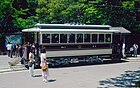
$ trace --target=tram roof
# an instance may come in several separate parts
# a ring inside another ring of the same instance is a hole
[[[115,32],[119,33],[121,31],[117,30],[109,29],[110,30],[103,29],[105,30],[101,29],[103,30],[95,29],[45,29],[35,28],[32,28],[28,29],[23,29],[22,32],[102,32],[113,33],[113,32],[117,33]]]
[[[132,33],[126,29],[122,27],[112,27],[109,25],[84,25],[80,24],[80,25],[75,24],[77,25],[71,24],[39,24],[39,23],[35,25],[37,27],[35,28],[23,29],[22,32],[109,32],[122,33],[126,33],[124,34],[128,33]]]
[[[107,29],[107,30],[112,26],[106,25],[92,25],[78,24],[39,24],[39,23],[35,25],[37,27],[41,29]]]
[[[126,34],[131,33],[131,32],[123,27],[111,27],[112,30],[119,30],[121,32],[119,33],[123,33]]]

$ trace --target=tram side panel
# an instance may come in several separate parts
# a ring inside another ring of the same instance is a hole
[[[103,62],[104,59],[118,60],[120,60],[120,58],[118,58],[114,57],[118,55],[118,53],[114,52],[114,47],[117,49],[118,49],[118,48],[114,46],[113,48],[112,46],[116,44],[112,43],[112,44],[110,43],[106,44],[102,43],[104,44],[98,43],[100,44],[64,44],[60,45],[62,44],[50,45],[52,44],[48,45],[42,45],[46,47],[47,51],[46,50],[46,55],[51,66],[55,66],[68,65],[72,63],[88,63],[99,62]]]
[[[48,46],[45,47],[50,48],[52,49],[47,49],[46,54],[47,57],[49,61],[52,66],[63,65],[68,65],[72,63],[88,63],[99,62],[103,62],[103,59],[107,58],[107,59],[109,58],[110,59],[112,55],[112,48],[110,46],[112,45],[108,44],[107,45],[101,44],[98,44],[94,45],[94,47],[86,48],[81,48],[85,46],[86,45],[80,45],[81,46],[80,49],[78,47],[79,45],[75,46],[77,45],[72,45],[74,46],[73,50],[72,48],[68,49],[67,47],[71,47],[68,45],[62,45],[66,48],[61,49],[61,48],[60,44],[59,46]],[[93,46],[93,44],[89,45],[87,46]],[[57,49],[55,48],[57,47]]]
[[[85,56],[88,55],[86,56],[91,55],[95,55],[93,56],[98,55],[108,55],[112,54],[112,49],[91,49],[87,50],[73,50],[59,51],[46,51],[47,58],[48,57],[60,57],[73,56]]]

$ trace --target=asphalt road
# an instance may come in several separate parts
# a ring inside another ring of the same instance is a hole
[[[129,60],[129,62],[115,63],[110,63],[97,65],[93,65],[79,66],[73,67],[55,68],[50,68],[49,71],[49,75],[48,79],[49,81],[48,83],[44,83],[42,80],[41,73],[40,69],[36,69],[35,72],[36,77],[33,77],[33,78],[29,76],[28,70],[19,71],[15,71],[3,73],[0,73],[0,88],[97,88],[99,85],[99,81],[107,79],[114,77],[121,76],[119,75],[125,72],[125,71],[132,70],[138,70],[140,66],[140,63],[138,59],[140,59],[139,57],[135,58],[131,58],[134,60]]]

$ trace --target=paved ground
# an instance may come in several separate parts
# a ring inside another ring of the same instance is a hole
[[[138,70],[140,66],[140,56],[136,57],[138,58],[129,58],[128,61],[130,62],[114,63],[106,64],[94,65],[80,66],[74,67],[56,68],[50,68],[49,71],[50,75],[48,79],[49,79],[49,82],[47,83],[42,82],[41,73],[41,71],[39,70],[35,70],[35,74],[37,76],[33,78],[29,77],[29,75],[28,70],[19,71],[15,71],[9,72],[0,73],[0,88],[47,88],[45,87],[50,88],[97,88],[99,85],[99,81],[104,80],[109,78],[118,76],[126,71],[131,70]],[[0,63],[0,66],[5,66],[5,64],[4,63]],[[1,59],[4,59],[5,56],[0,56],[0,60]],[[3,61],[4,60],[1,60],[0,61],[0,62]],[[5,60],[4,61],[6,61],[6,58]],[[8,57],[7,59],[8,60]]]
[[[11,69],[9,64],[7,63],[9,62],[13,62],[14,59],[19,59],[17,58],[11,58],[6,55],[0,55],[0,73],[7,72],[15,71],[16,70],[25,70],[26,69],[23,65],[19,63],[15,66],[14,65],[12,69]]]

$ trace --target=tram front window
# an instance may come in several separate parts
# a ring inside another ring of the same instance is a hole
[[[59,43],[59,34],[52,34],[52,43]]]
[[[67,34],[60,34],[60,43],[67,43]]]

